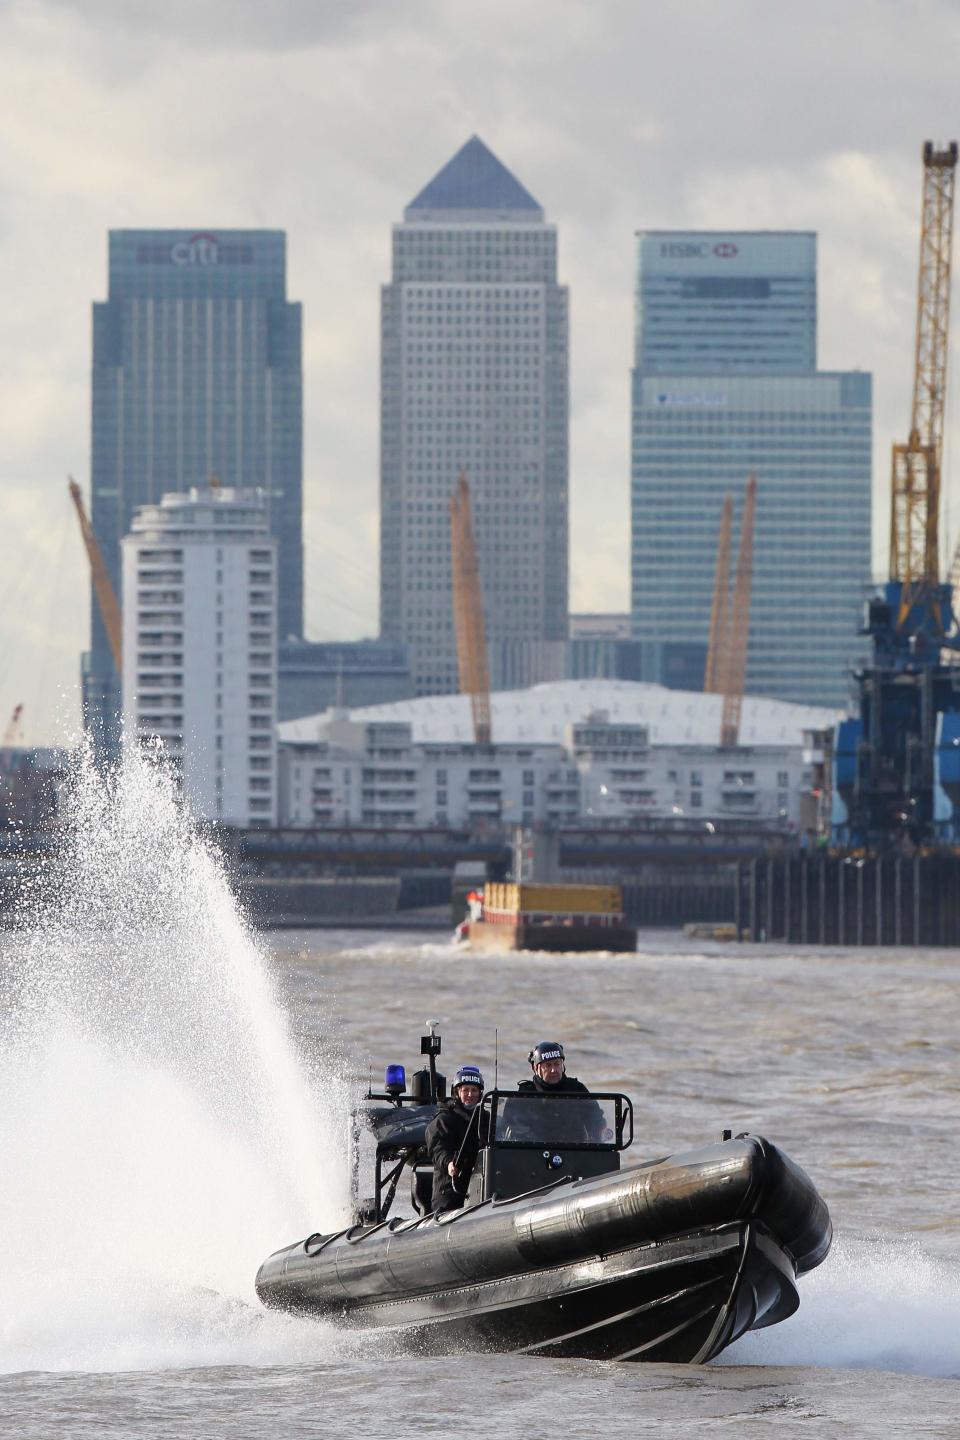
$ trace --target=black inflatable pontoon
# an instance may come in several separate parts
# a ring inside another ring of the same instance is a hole
[[[705,1362],[746,1331],[783,1321],[799,1306],[796,1277],[824,1260],[833,1234],[827,1208],[806,1174],[769,1141],[747,1134],[620,1171],[620,1153],[632,1141],[632,1105],[620,1094],[544,1097],[494,1091],[485,1094],[480,1115],[488,1141],[480,1150],[464,1208],[438,1216],[422,1213],[406,1220],[387,1216],[404,1167],[411,1167],[413,1208],[428,1211],[430,1172],[424,1165],[423,1133],[438,1104],[423,1101],[415,1096],[372,1096],[359,1117],[357,1160],[365,1137],[374,1149],[374,1197],[358,1206],[358,1222],[340,1233],[312,1236],[269,1257],[257,1273],[257,1291],[264,1304],[397,1331],[420,1350],[444,1350],[462,1346],[591,1358]]]

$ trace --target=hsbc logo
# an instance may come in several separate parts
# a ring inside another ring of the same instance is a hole
[[[660,254],[662,258],[677,259],[688,259],[709,258],[711,254],[719,258],[733,258],[739,254],[738,246],[733,241],[720,241],[711,246],[707,241],[672,241],[660,243]]]
[[[704,242],[678,242],[662,242],[660,248],[661,256],[667,258],[700,258],[706,256],[709,252],[709,246]]]

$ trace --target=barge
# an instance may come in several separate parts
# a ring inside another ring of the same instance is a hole
[[[562,952],[602,951],[631,952],[636,950],[637,930],[625,920],[620,886],[491,883],[486,886],[476,914],[465,923],[465,938],[472,949],[490,953],[518,950]]]

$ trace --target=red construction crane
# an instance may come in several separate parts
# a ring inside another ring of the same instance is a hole
[[[755,474],[748,479],[741,523],[737,567],[729,625],[720,744],[722,748],[734,748],[738,743],[740,722],[745,683],[749,630],[750,607],[752,587],[753,541],[757,482]]]
[[[68,477],[69,492],[77,513],[82,536],[89,560],[94,588],[118,677],[122,676],[122,627],[120,607],[101,552],[85,509],[80,488],[72,477]]]
[[[465,475],[461,474],[457,487],[449,503],[451,525],[452,586],[460,691],[470,696],[475,741],[477,745],[489,746],[492,739],[489,674],[481,589],[473,529],[469,487]]]
[[[728,624],[733,495],[728,492],[724,499],[720,528],[704,682],[704,692],[709,693],[722,693],[721,652],[726,640]]]
[[[736,575],[731,598],[729,582],[733,499],[729,493],[725,498],[721,519],[704,686],[705,692],[723,694],[720,742],[722,748],[735,748],[738,742],[746,669],[752,584],[753,543],[757,481],[752,473],[747,482],[741,522]]]
[[[23,743],[22,717],[23,705],[19,702],[13,710],[11,718],[0,740],[0,748],[6,749]]]

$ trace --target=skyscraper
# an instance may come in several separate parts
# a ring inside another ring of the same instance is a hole
[[[213,475],[229,486],[263,491],[271,531],[278,541],[278,608],[280,636],[303,634],[301,307],[286,300],[285,234],[277,231],[223,231],[159,230],[109,232],[109,300],[93,306],[92,461],[92,524],[115,586],[121,588],[120,543],[139,505],[158,503],[162,495],[209,484]],[[119,686],[95,601],[91,595],[91,651],[84,664],[84,707],[88,725],[110,745],[116,741],[115,717],[119,709]]]
[[[566,288],[557,283],[556,231],[537,202],[476,136],[452,158],[409,205],[393,231],[392,280],[382,291],[381,410],[381,634],[408,646],[417,694],[453,692],[458,686],[453,623],[448,502],[462,470],[469,478],[492,675],[496,684],[499,651],[521,643],[532,647],[566,639],[568,574],[568,300]]]
[[[639,234],[632,428],[632,618],[634,637],[643,643],[642,678],[696,689],[702,684],[722,505],[727,490],[736,495],[734,553],[745,481],[753,471],[758,482],[747,684],[748,693],[839,707],[847,701],[850,668],[860,652],[859,616],[870,577],[872,376],[816,370],[816,237],[813,233],[647,232]]]

